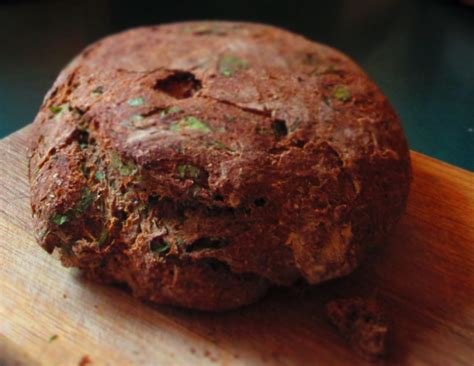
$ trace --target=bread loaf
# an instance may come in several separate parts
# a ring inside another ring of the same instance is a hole
[[[397,114],[381,91],[356,64],[340,52],[284,30],[261,24],[222,22],[190,22],[133,29],[98,41],[79,54],[59,75],[35,119],[30,171],[33,214],[38,243],[50,253],[57,249],[64,265],[81,268],[88,277],[105,282],[127,284],[136,296],[151,301],[207,310],[231,309],[255,301],[274,285],[290,285],[300,277],[313,284],[348,274],[355,269],[370,248],[383,242],[404,211],[410,184],[410,162],[407,144]]]

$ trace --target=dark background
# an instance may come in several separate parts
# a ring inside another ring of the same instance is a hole
[[[244,0],[184,1],[114,1],[110,0],[58,1],[0,1],[0,137],[7,135],[32,121],[45,94],[60,70],[72,57],[88,44],[106,35],[135,26],[191,19],[231,19],[264,22],[284,27],[340,49],[357,61],[381,87],[401,115],[411,148],[470,170],[474,170],[474,7],[463,6],[453,0],[405,0],[259,1]]]

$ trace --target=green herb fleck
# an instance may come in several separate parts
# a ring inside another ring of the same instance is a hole
[[[136,98],[131,99],[127,102],[130,106],[137,107],[143,105],[145,101],[143,97],[138,97]]]
[[[96,179],[99,181],[103,181],[105,179],[106,175],[107,174],[103,171],[97,171],[95,175]]]
[[[186,244],[186,241],[182,238],[178,238],[176,239],[176,243],[178,246],[182,246]]]
[[[209,126],[204,122],[193,116],[189,116],[182,119],[178,122],[171,125],[170,128],[171,131],[179,131],[188,129],[193,130],[198,130],[206,133],[211,132],[211,130]]]
[[[175,114],[181,112],[182,110],[181,108],[176,106],[172,106],[172,107],[167,108],[162,111],[160,115],[161,117],[165,117],[169,115]]]
[[[52,221],[57,225],[61,226],[68,222],[69,221],[69,217],[67,215],[63,214],[55,214],[57,215],[53,216]]]
[[[350,92],[346,87],[342,85],[338,85],[334,90],[332,94],[333,97],[338,100],[342,102],[346,102],[350,100],[352,97],[351,93]]]
[[[168,242],[164,241],[164,245],[159,249],[155,251],[159,253],[167,252],[170,248],[170,244]]]
[[[107,241],[109,237],[109,233],[107,229],[104,229],[101,233],[99,238],[98,241],[97,245],[100,247],[104,245]]]
[[[56,334],[53,335],[49,338],[48,343],[50,343],[58,339],[58,335]]]
[[[50,111],[55,114],[57,114],[61,112],[62,110],[62,106],[55,106],[53,105],[49,107]]]
[[[181,164],[177,166],[177,168],[179,177],[182,179],[190,178],[195,179],[199,178],[201,174],[201,169],[193,165],[189,164]]]
[[[147,128],[153,125],[153,120],[147,119],[145,116],[138,114],[131,116],[130,120],[133,127],[138,129]]]
[[[160,253],[160,254],[168,252],[171,247],[171,245],[166,241],[160,238],[159,238],[152,240],[152,242],[150,244],[150,248],[152,252],[156,253]]]
[[[247,60],[231,55],[225,55],[220,58],[218,68],[219,73],[227,77],[235,75],[236,73],[249,67],[249,63]]]
[[[96,97],[102,95],[104,91],[104,90],[103,86],[99,86],[95,88],[91,93],[91,95]]]
[[[130,165],[122,165],[119,169],[120,174],[123,176],[130,176],[134,174],[136,170],[136,168],[134,165],[128,164]]]
[[[79,145],[82,150],[86,149],[88,147],[88,143],[80,143],[80,145]]]
[[[131,163],[131,162],[127,164],[123,163],[123,162],[120,157],[117,153],[113,153],[112,156],[112,165],[119,171],[120,175],[125,176],[129,176],[133,175],[137,172],[137,168],[135,164]]]
[[[75,209],[77,213],[82,214],[86,211],[93,202],[95,198],[95,195],[87,186],[83,191],[81,198],[77,205]]]
[[[62,115],[72,110],[67,102],[63,104],[58,106],[54,106],[54,105],[49,107],[50,111],[54,114],[56,119],[62,118],[61,117]]]

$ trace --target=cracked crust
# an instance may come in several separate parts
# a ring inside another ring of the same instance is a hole
[[[59,249],[64,265],[78,267],[98,280],[127,283],[138,296],[154,301],[210,310],[233,308],[256,300],[272,285],[289,285],[301,276],[313,284],[350,273],[360,262],[367,250],[381,241],[390,232],[404,210],[410,183],[410,161],[406,142],[397,115],[381,92],[356,64],[339,52],[278,28],[257,24],[220,22],[192,22],[134,29],[103,39],[85,50],[64,69],[47,95],[36,118],[30,169],[33,212],[38,241],[49,252]]]

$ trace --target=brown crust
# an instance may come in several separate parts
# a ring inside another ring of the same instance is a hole
[[[36,132],[30,166],[33,211],[39,243],[50,252],[59,247],[65,265],[76,266],[99,277],[127,283],[141,297],[157,301],[213,310],[234,307],[256,300],[271,284],[288,285],[302,276],[312,284],[349,273],[357,266],[366,251],[388,234],[404,210],[409,188],[410,162],[406,142],[396,113],[374,83],[349,59],[337,51],[277,28],[257,24],[220,22],[191,22],[135,29],[106,38],[87,48],[62,72],[48,94],[35,120]],[[189,270],[195,276],[175,276],[172,284],[163,285],[170,267]],[[217,272],[209,267],[209,262],[219,263]]]

